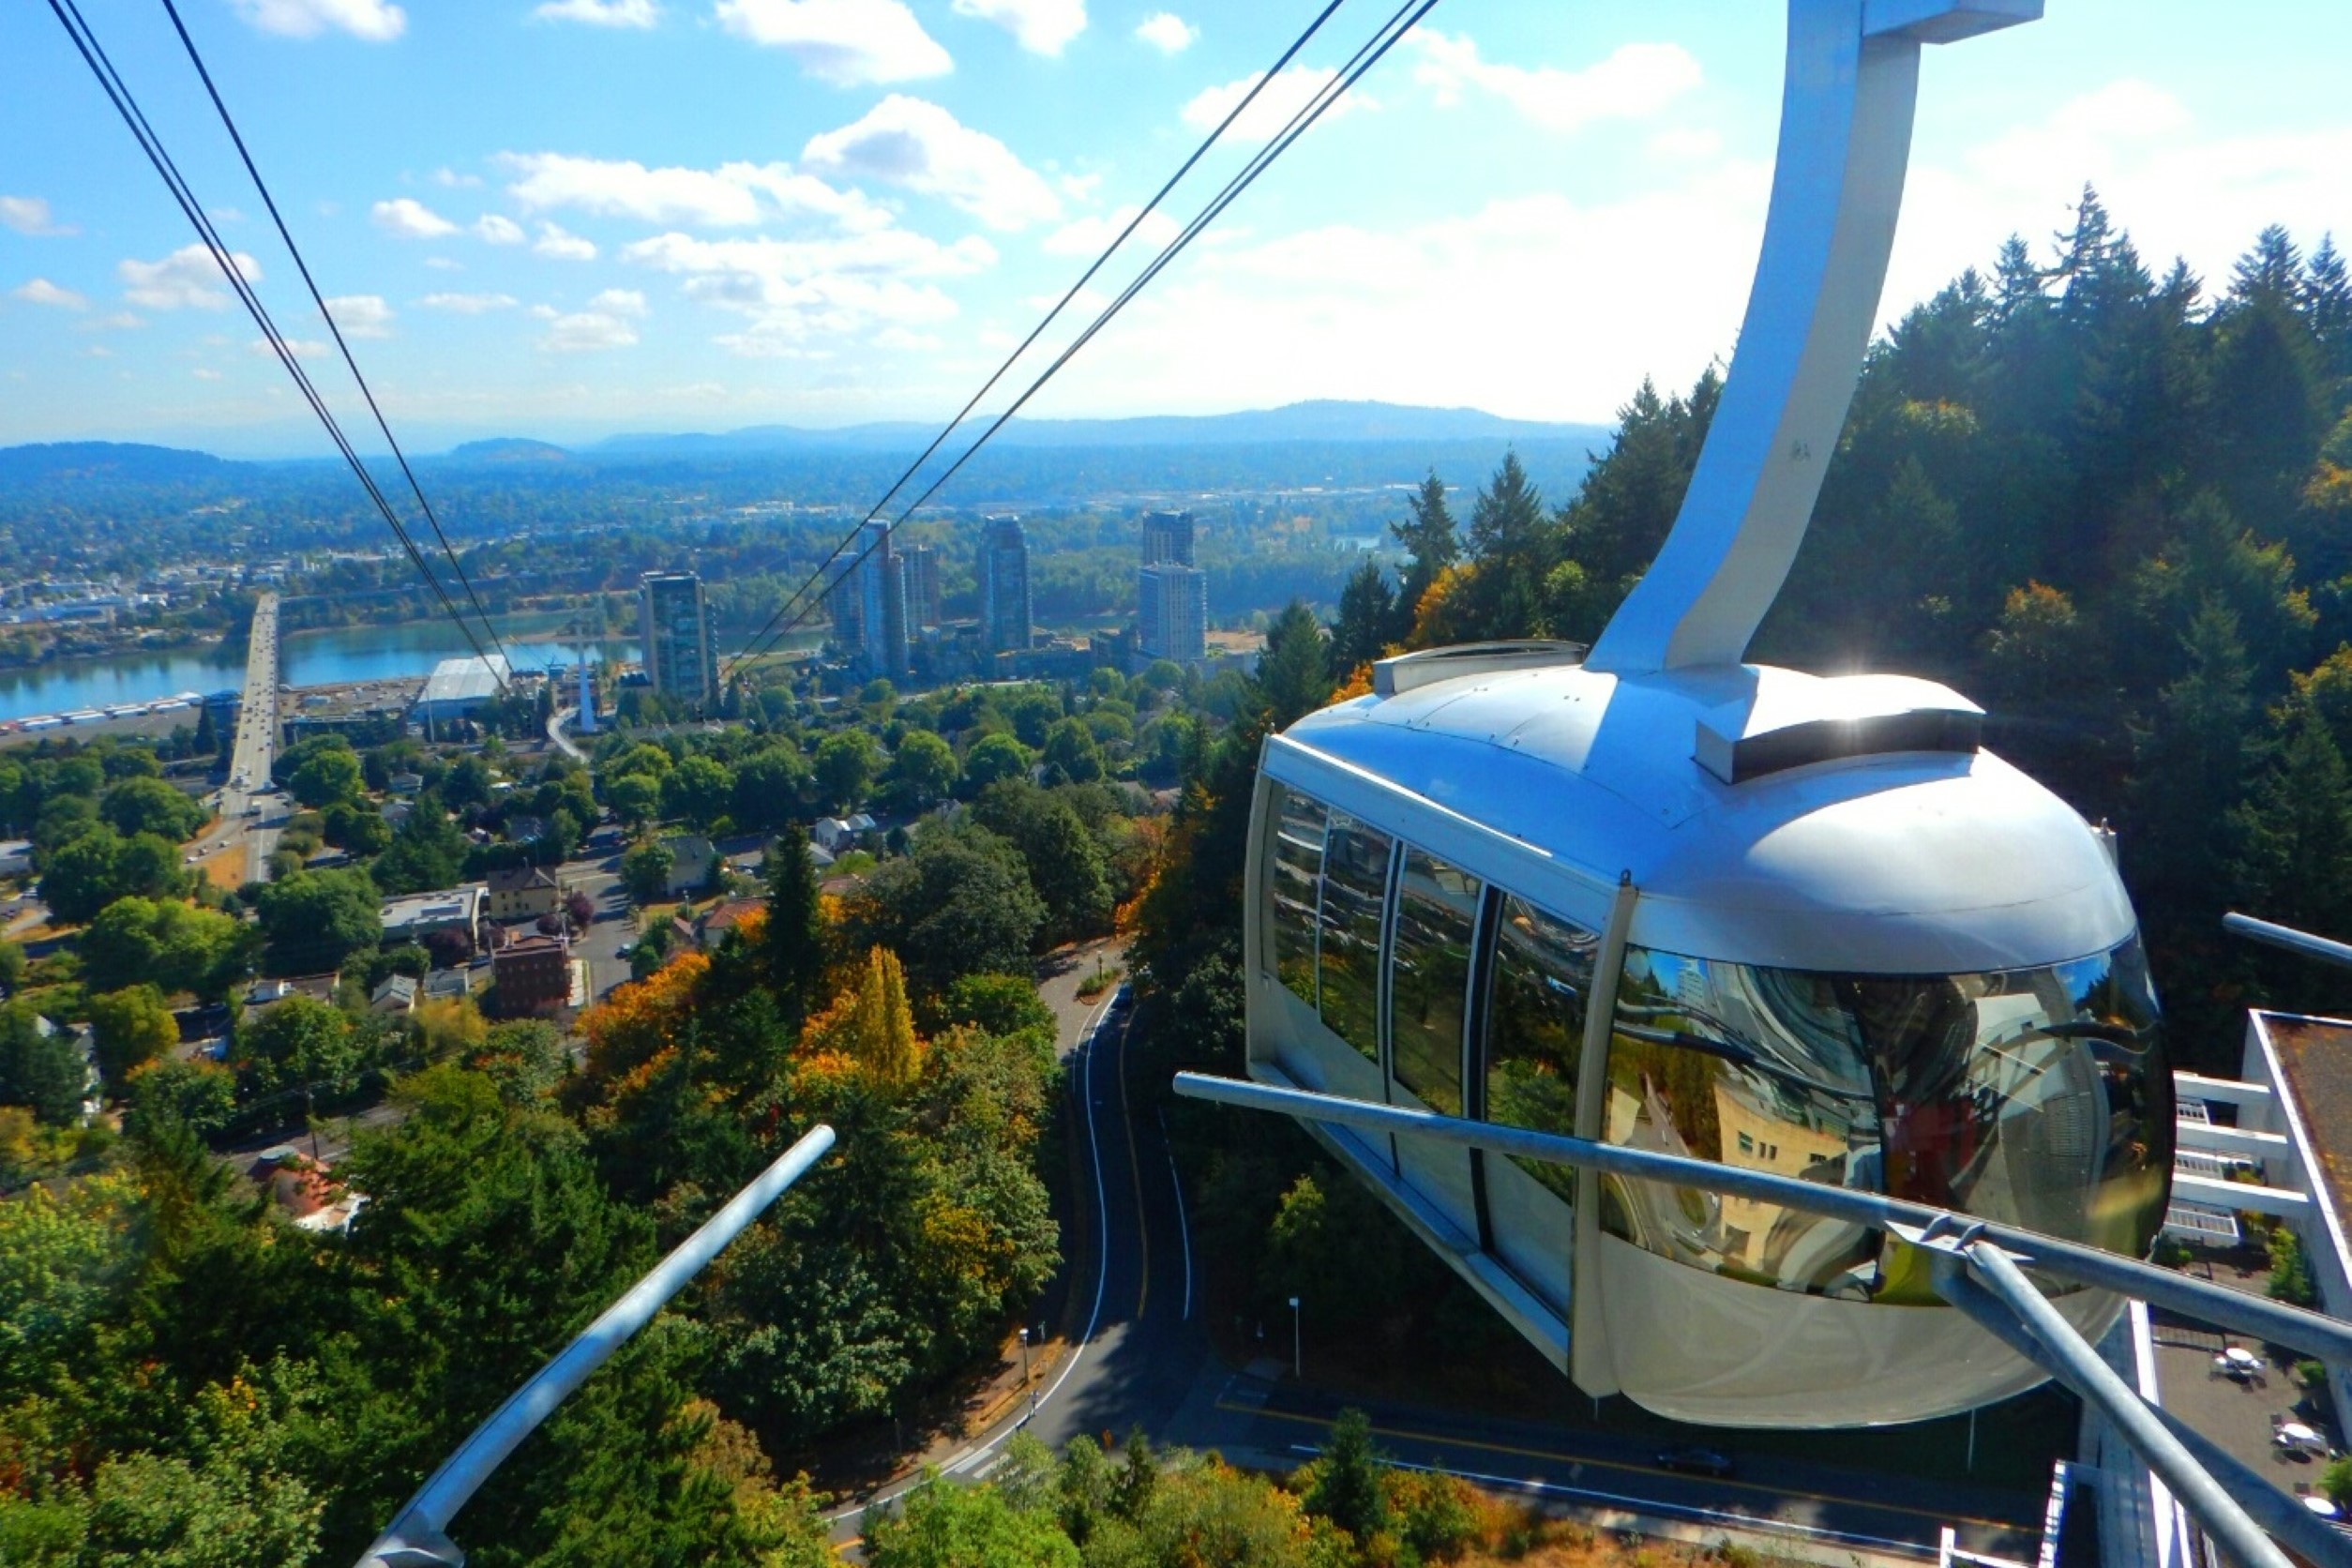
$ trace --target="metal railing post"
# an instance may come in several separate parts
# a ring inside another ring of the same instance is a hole
[[[359,1560],[358,1568],[461,1568],[465,1554],[446,1537],[450,1521],[481,1485],[557,1407],[653,1318],[667,1302],[832,1147],[836,1137],[830,1126],[816,1125],[600,1315],[484,1421],[431,1475]]]
[[[2229,933],[2343,966],[2352,967],[2352,945],[2231,911],[2224,915],[2223,925]]]

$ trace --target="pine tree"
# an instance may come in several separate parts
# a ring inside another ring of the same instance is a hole
[[[764,974],[781,1017],[796,1032],[815,1006],[823,969],[824,927],[820,905],[820,887],[806,827],[794,821],[779,830],[762,863],[770,889],[761,942]]]
[[[2261,305],[2290,309],[2298,303],[2304,290],[2304,270],[2301,257],[2285,227],[2274,223],[2261,231],[2252,249],[2239,258],[2233,268],[2230,300],[2233,305]]]
[[[2324,236],[2307,264],[2300,292],[2300,302],[2306,320],[2321,349],[2328,373],[2339,380],[2352,376],[2352,280],[2342,254],[2334,248],[2331,234]]]
[[[1257,681],[1267,708],[1267,725],[1279,731],[1325,703],[1333,688],[1329,654],[1321,626],[1302,602],[1294,598],[1275,619],[1259,660]]]
[[[1304,1500],[1307,1512],[1331,1519],[1361,1546],[1387,1527],[1387,1508],[1368,1419],[1363,1410],[1351,1408],[1342,1411],[1332,1429],[1329,1443],[1318,1463],[1316,1477]]]
[[[1389,585],[1378,562],[1366,557],[1349,576],[1342,589],[1336,620],[1332,634],[1331,663],[1334,671],[1343,674],[1380,657],[1394,637],[1398,597]]]
[[[2230,818],[2238,847],[2232,882],[2245,906],[2272,920],[2329,934],[2352,932],[2352,776],[2324,718],[2307,703],[2297,703],[2285,721],[2284,743],[2250,797]]]
[[[1388,640],[1400,641],[1410,631],[1422,598],[1442,572],[1459,559],[1462,546],[1446,500],[1446,488],[1432,469],[1409,502],[1410,518],[1391,524],[1392,534],[1411,558],[1396,596],[1395,627]]]

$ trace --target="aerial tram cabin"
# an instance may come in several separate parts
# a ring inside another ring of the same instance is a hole
[[[1624,1144],[1919,1200],[2143,1257],[2163,1223],[2172,1159],[2171,1078],[2135,923],[2104,833],[1981,745],[1983,711],[1941,685],[1897,675],[1816,676],[1742,662],[1802,539],[1872,327],[1900,195],[1921,48],[2036,17],[2040,0],[1792,0],[1779,165],[1741,347],[1682,510],[1658,561],[1595,644],[1515,643],[1431,650],[1377,665],[1374,693],[1311,715],[1266,742],[1254,809],[1246,918],[1249,1073],[1259,1080]],[[1579,1387],[1696,1423],[1783,1426],[1864,1425],[1937,1417],[2023,1392],[2043,1375],[1939,1302],[1914,1250],[1886,1233],[1751,1201],[1318,1124],[1310,1130]],[[2109,1293],[2052,1286],[2058,1308],[2094,1339],[2120,1309]]]

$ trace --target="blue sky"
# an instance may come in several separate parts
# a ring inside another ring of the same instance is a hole
[[[184,0],[179,4],[399,430],[419,450],[489,433],[579,440],[611,432],[944,416],[1315,8],[1242,0]],[[1783,6],[1776,0],[1448,0],[1031,407],[1044,416],[1209,412],[1330,396],[1482,407],[1518,417],[1606,420],[1645,373],[1680,385],[1731,348],[1759,234],[1778,103]],[[2179,0],[2051,0],[2045,21],[1928,53],[1907,207],[1884,308],[1890,316],[2018,232],[2044,243],[2088,178],[2158,263],[2178,254],[2215,280],[2265,221],[2352,239],[2352,114],[2340,76],[2352,53],[2352,7],[2326,0],[2225,8]],[[322,452],[285,384],[42,4],[0,7],[0,440],[154,439],[251,455]],[[324,336],[154,0],[82,0],[86,13],[292,338],[314,345]],[[1302,60],[1329,67],[1388,13],[1381,0],[1350,0]],[[1217,156],[1170,204],[1186,217],[1246,151]],[[314,372],[356,425],[340,369],[313,358]],[[1105,274],[1114,290],[1148,251]]]

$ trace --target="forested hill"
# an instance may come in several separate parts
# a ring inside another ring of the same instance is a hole
[[[2043,255],[2012,239],[1988,277],[1971,270],[1912,311],[1871,353],[1802,555],[1752,656],[1822,671],[1879,669],[1937,676],[1986,703],[1994,747],[2120,832],[2121,854],[2186,1061],[2234,1068],[2249,995],[2314,1011],[2352,1006],[2352,990],[2334,972],[2256,954],[2222,937],[2218,918],[2228,905],[2341,936],[2352,926],[2352,281],[2331,243],[2304,254],[2284,230],[2265,231],[2224,279],[2152,268],[2088,190],[2073,227]],[[1682,397],[1638,388],[1613,444],[1574,492],[1546,499],[1515,464],[1491,475],[1455,533],[1443,491],[1423,494],[1399,532],[1414,556],[1399,582],[1364,569],[1347,584],[1327,670],[1338,681],[1381,647],[1541,634],[1591,641],[1655,554],[1678,509],[1720,390],[1711,374]],[[1239,864],[1166,876],[1166,941],[1153,971],[1178,983],[1222,941],[1225,899],[1187,889],[1223,889]],[[1175,837],[1221,853],[1242,841],[1214,811]],[[1440,469],[1456,486],[1486,476]]]

